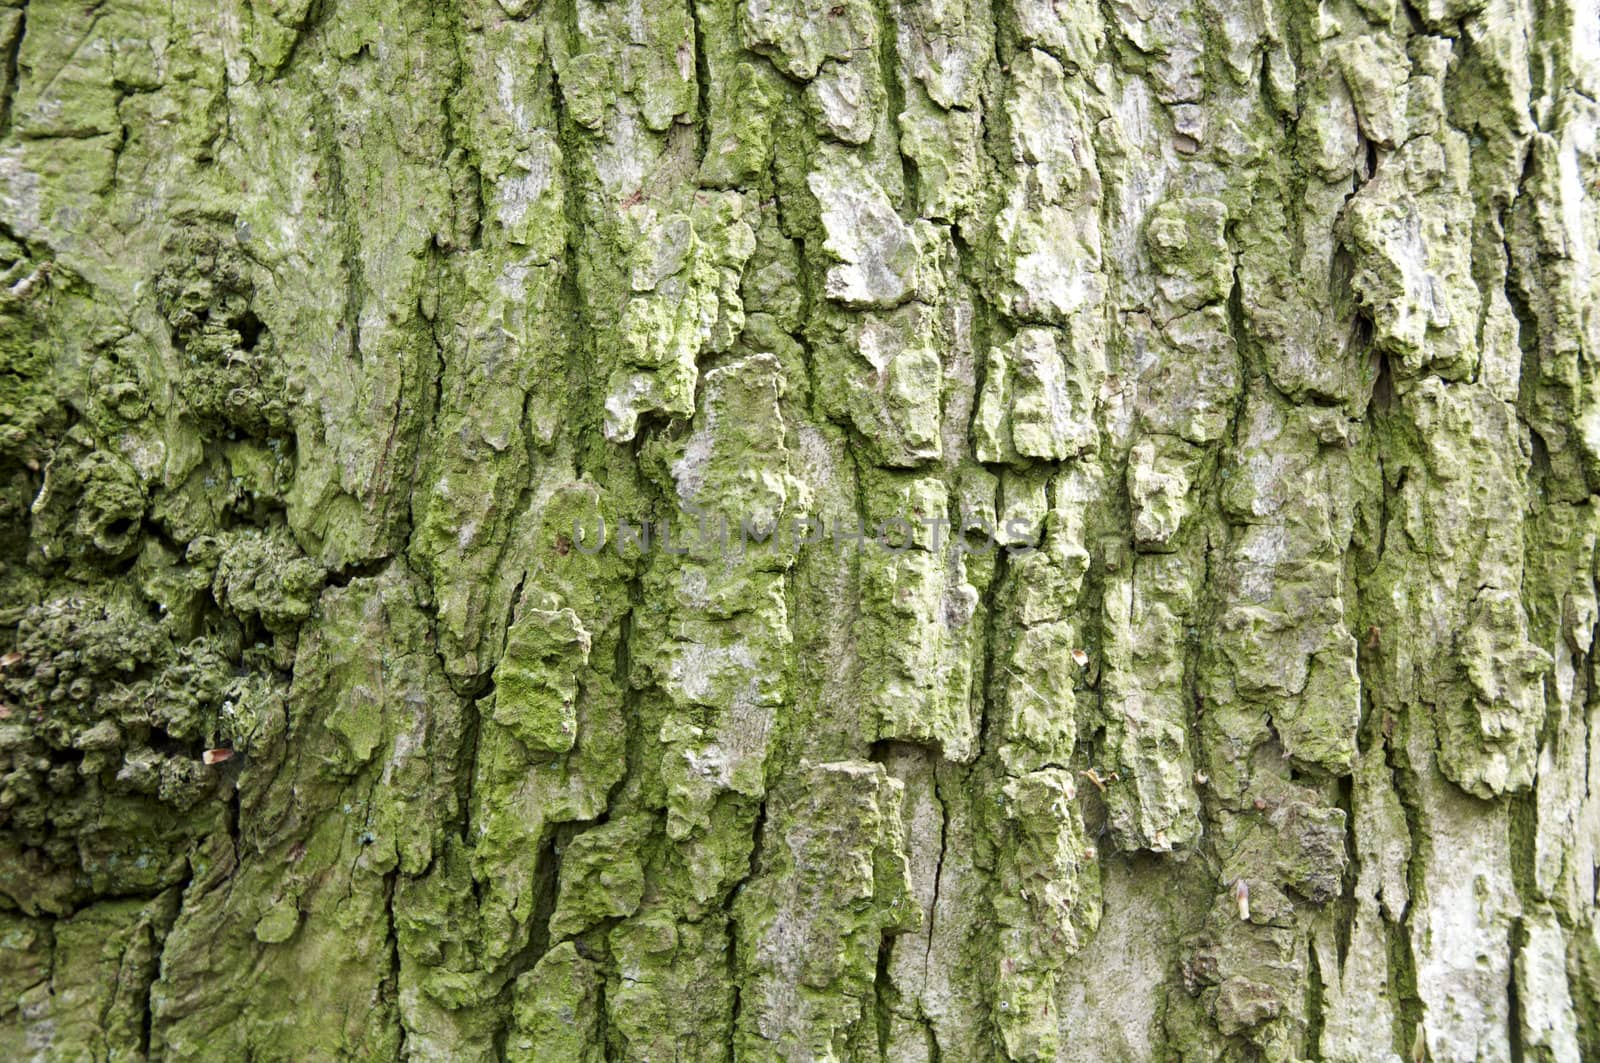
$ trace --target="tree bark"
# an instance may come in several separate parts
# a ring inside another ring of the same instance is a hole
[[[1600,438],[1600,12],[1592,0],[1204,0],[1197,6],[1078,0],[450,0],[8,1],[0,20],[0,1057],[37,1060],[1540,1061],[1600,1060],[1600,709],[1594,663]]]

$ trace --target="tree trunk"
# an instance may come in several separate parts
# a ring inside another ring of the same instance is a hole
[[[1600,478],[1600,13],[1593,0],[1203,0],[1199,6],[1114,0],[452,0],[33,0],[0,8],[0,689],[0,1057],[22,1060],[1563,1061],[1600,1058],[1600,704],[1593,655]]]

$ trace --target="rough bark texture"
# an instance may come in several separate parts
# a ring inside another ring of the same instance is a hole
[[[0,1057],[22,1060],[1201,1060],[1600,1060],[1600,942],[1595,925],[1600,715],[1593,654],[1600,477],[1600,292],[1596,205],[1600,16],[1592,0],[1103,0],[37,0],[0,11]],[[827,529],[724,549],[716,519],[762,531],[812,516]]]

